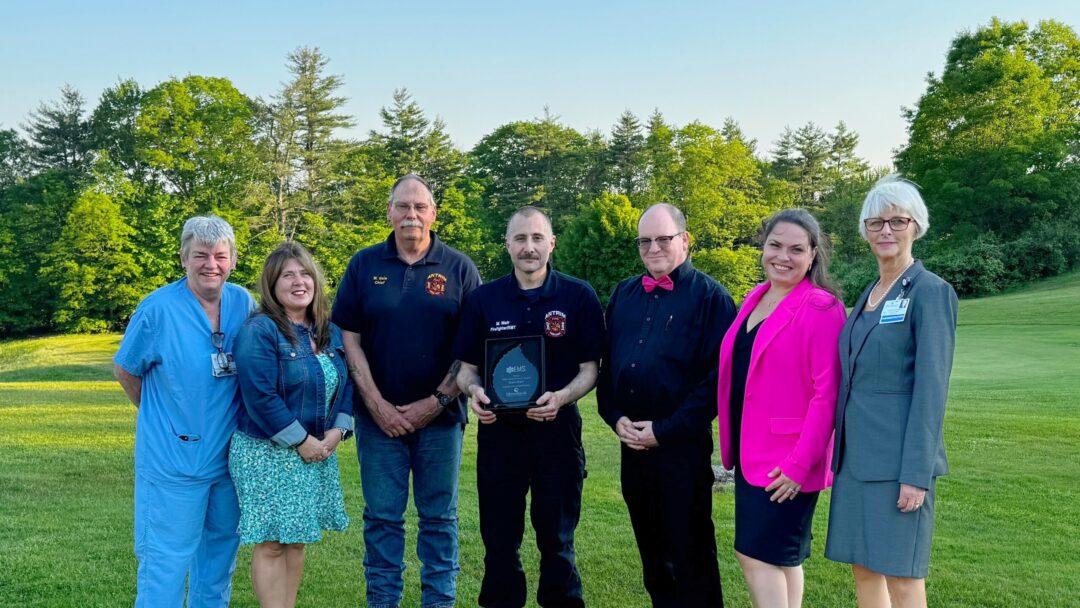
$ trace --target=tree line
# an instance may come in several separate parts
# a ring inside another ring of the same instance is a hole
[[[142,296],[179,276],[178,237],[182,221],[195,214],[216,213],[234,225],[240,257],[232,281],[253,286],[265,255],[282,239],[295,239],[310,248],[323,266],[333,288],[354,251],[387,238],[386,201],[391,183],[404,172],[417,172],[432,182],[439,210],[437,228],[441,238],[474,258],[486,280],[510,270],[501,245],[507,216],[523,204],[539,205],[550,213],[559,241],[553,260],[558,268],[590,281],[604,299],[619,280],[640,270],[634,240],[639,213],[653,202],[672,202],[687,213],[694,263],[740,296],[762,278],[754,239],[761,220],[782,207],[805,206],[818,216],[836,248],[833,268],[850,302],[877,272],[856,231],[861,200],[874,181],[892,169],[872,168],[855,154],[859,136],[842,122],[827,130],[813,123],[786,129],[766,152],[730,118],[718,127],[696,122],[672,125],[659,110],[643,119],[626,110],[607,133],[574,131],[551,113],[498,126],[466,152],[452,145],[443,120],[430,117],[406,89],[397,90],[365,138],[342,137],[357,121],[343,112],[342,76],[330,73],[329,60],[318,48],[300,47],[286,57],[287,81],[267,100],[243,94],[228,79],[196,75],[169,79],[149,88],[125,79],[106,89],[93,108],[70,86],[29,114],[20,131],[0,128],[0,334],[9,335],[51,331],[107,331],[121,328]],[[926,91],[912,108],[903,108],[909,139],[895,154],[895,168],[920,186],[930,209],[931,232],[916,244],[916,255],[965,295],[994,293],[1023,281],[1067,271],[1080,259],[1080,38],[1067,25],[1048,20],[1033,26],[997,20],[955,36],[940,75],[928,74]]]

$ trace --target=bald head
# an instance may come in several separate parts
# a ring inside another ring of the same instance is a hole
[[[685,215],[676,207],[668,203],[657,203],[647,208],[639,220],[639,231],[642,222],[646,221],[646,218],[653,214],[657,213],[666,214],[674,224],[678,231],[686,231],[686,222]]]
[[[684,214],[674,206],[666,203],[659,203],[648,208],[642,215],[638,223],[639,254],[648,272],[657,279],[670,273],[688,258],[689,235],[686,231],[686,223]]]

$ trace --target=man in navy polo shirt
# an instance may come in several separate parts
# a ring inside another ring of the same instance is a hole
[[[480,287],[467,298],[453,354],[462,363],[457,384],[472,397],[470,407],[483,424],[478,431],[477,478],[481,534],[486,548],[484,575],[478,604],[491,608],[520,608],[526,604],[526,581],[518,553],[524,530],[526,494],[531,490],[531,516],[541,557],[537,604],[547,607],[584,607],[581,579],[575,566],[574,535],[580,513],[585,457],[581,442],[581,419],[575,402],[595,385],[605,332],[602,310],[594,290],[587,283],[551,269],[547,262],[556,244],[549,218],[537,207],[522,207],[509,219],[505,243],[514,267],[513,273]],[[495,414],[482,407],[489,403],[479,371],[485,364],[485,344],[488,339],[543,335],[545,350],[546,383],[534,409]]]
[[[622,441],[621,484],[643,565],[644,583],[655,607],[718,607],[723,605],[711,512],[713,475],[711,465],[712,443],[711,421],[717,416],[716,393],[719,345],[736,312],[731,296],[719,283],[693,267],[688,258],[689,239],[684,215],[672,205],[660,204],[650,207],[639,219],[637,244],[646,272],[622,281],[613,292],[607,308],[608,343],[597,391],[598,411]]]
[[[422,605],[426,608],[447,608],[455,605],[458,558],[457,499],[460,458],[466,413],[455,382],[457,367],[451,352],[463,299],[481,283],[476,266],[466,255],[442,243],[430,229],[437,212],[430,187],[418,175],[408,174],[392,185],[387,212],[393,231],[385,242],[363,249],[352,257],[338,290],[331,320],[342,328],[351,377],[357,387],[356,428],[364,508],[365,572],[369,608],[397,607],[402,599],[405,543],[404,516],[408,501],[410,472],[419,525],[417,554],[421,561]]]

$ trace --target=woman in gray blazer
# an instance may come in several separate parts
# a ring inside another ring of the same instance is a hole
[[[835,420],[835,439],[832,467],[835,474],[825,555],[832,560],[852,564],[859,607],[926,606],[925,586],[932,538],[936,478],[948,471],[942,436],[943,419],[953,356],[958,301],[952,286],[914,260],[911,246],[929,227],[926,207],[914,184],[890,175],[878,182],[865,199],[860,217],[860,234],[867,240],[879,264],[879,278],[861,294],[840,335],[841,380]]]

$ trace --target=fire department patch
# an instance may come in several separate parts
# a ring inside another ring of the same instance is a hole
[[[447,280],[445,276],[439,273],[432,273],[427,276],[425,285],[427,293],[434,296],[444,296],[446,291],[446,286]]]
[[[545,333],[548,337],[557,338],[564,336],[566,332],[566,315],[562,311],[554,310],[549,312],[545,316]]]

